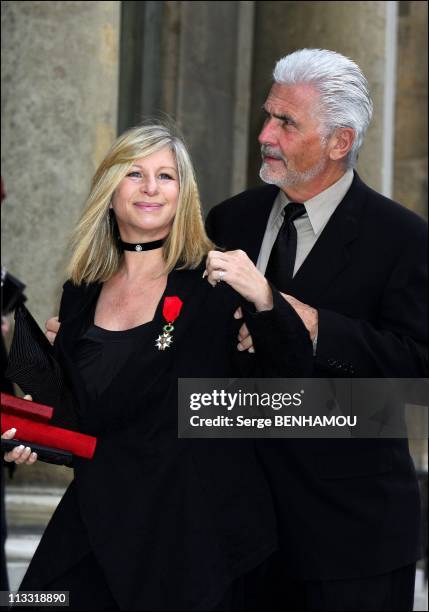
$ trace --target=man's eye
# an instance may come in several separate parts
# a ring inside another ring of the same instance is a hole
[[[292,119],[288,118],[284,118],[282,121],[282,126],[285,127],[296,127],[296,125],[294,121]]]

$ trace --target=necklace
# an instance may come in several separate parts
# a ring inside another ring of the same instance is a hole
[[[118,244],[120,249],[130,251],[141,252],[156,249],[161,247],[164,243],[165,239],[158,240],[144,243],[129,243],[125,242],[118,238]]]

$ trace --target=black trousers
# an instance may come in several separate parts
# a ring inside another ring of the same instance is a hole
[[[351,580],[315,581],[303,581],[288,579],[281,571],[276,554],[246,575],[241,576],[232,583],[213,610],[237,611],[242,610],[255,611],[278,610],[284,612],[291,611],[331,611],[335,612],[378,611],[412,611],[413,607],[415,574],[415,563],[382,575]],[[40,586],[40,590],[69,591],[70,605],[69,610],[120,610],[109,588],[103,573],[94,555],[90,553],[77,564],[48,584]],[[21,585],[20,589],[25,590],[25,585]]]
[[[267,610],[290,610],[324,612],[388,611],[413,611],[416,567],[415,563],[381,575],[347,580],[332,580],[324,581],[314,580],[308,581],[289,579],[281,568],[286,566],[279,562],[275,553],[268,563],[265,577],[263,599]]]

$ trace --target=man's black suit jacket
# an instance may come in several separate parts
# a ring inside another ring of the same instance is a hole
[[[313,377],[426,377],[427,307],[426,299],[427,283],[426,251],[427,247],[427,224],[417,215],[370,189],[355,175],[351,187],[329,221],[313,248],[289,285],[280,289],[319,310],[318,340]],[[300,579],[333,579],[377,575],[414,562],[420,555],[420,504],[415,471],[406,440],[309,440],[262,440],[257,443],[276,505],[282,550],[286,558],[286,571]],[[256,263],[273,202],[278,192],[278,187],[265,186],[239,194],[210,210],[206,223],[209,236],[222,248],[241,249]]]

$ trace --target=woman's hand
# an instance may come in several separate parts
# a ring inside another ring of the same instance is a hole
[[[259,271],[244,251],[240,250],[225,252],[209,251],[206,262],[206,270],[204,275],[213,287],[219,282],[223,281],[227,283],[244,298],[253,303],[257,311],[271,310],[273,306],[273,301],[271,289],[267,280]]]
[[[45,330],[46,330],[45,334],[47,338],[52,345],[54,344],[55,339],[60,327],[60,323],[58,319],[58,317],[53,317],[49,319],[48,319],[45,324]]]
[[[7,462],[14,462],[17,464],[26,464],[30,465],[35,463],[37,460],[37,453],[31,451],[32,448],[21,445],[16,447],[11,451],[4,453],[4,460]],[[16,434],[16,428],[12,428],[4,432],[1,437],[3,439],[13,439]],[[29,395],[25,395],[24,399],[32,401],[32,397]]]

